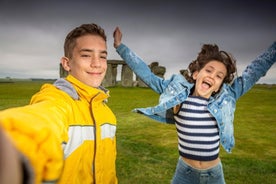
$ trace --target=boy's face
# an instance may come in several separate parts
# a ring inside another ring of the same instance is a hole
[[[96,88],[100,86],[105,76],[107,68],[107,50],[106,41],[102,37],[95,35],[86,35],[79,37],[76,41],[76,45],[73,50],[72,54],[72,58],[68,58],[64,57],[61,60],[65,69],[73,76],[77,79],[85,84]]]
[[[196,96],[200,96],[206,98],[210,98],[213,92],[218,92],[223,82],[223,81],[227,74],[227,70],[224,64],[218,61],[214,60],[213,60],[209,62],[199,71],[197,71],[193,73],[193,78],[196,82],[195,83],[195,89],[193,95]]]

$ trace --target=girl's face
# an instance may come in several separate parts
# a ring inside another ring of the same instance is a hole
[[[227,70],[225,65],[222,63],[216,60],[212,60],[206,64],[200,71],[197,71],[193,73],[193,78],[195,81],[195,89],[192,95],[194,96],[198,96],[203,97],[209,99],[213,92],[218,92],[227,74]]]

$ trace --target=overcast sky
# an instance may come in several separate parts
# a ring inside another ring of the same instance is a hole
[[[167,67],[165,77],[167,78],[181,69],[186,69],[189,63],[194,60],[204,43],[217,44],[221,49],[231,53],[237,59],[238,73],[242,72],[249,63],[276,40],[276,0],[230,0],[212,1],[152,0],[144,0],[134,1],[128,0],[104,1],[85,1],[81,0],[73,2],[66,0],[28,1],[0,0],[0,78],[6,77],[17,78],[59,78],[59,62],[63,54],[63,42],[67,33],[80,24],[94,22],[102,26],[106,31],[108,38],[108,59],[120,59],[113,47],[112,33],[115,27],[119,26],[123,33],[123,42],[131,48],[149,64],[153,61],[158,61],[159,65]],[[274,64],[266,76],[258,82],[276,83],[276,64]]]

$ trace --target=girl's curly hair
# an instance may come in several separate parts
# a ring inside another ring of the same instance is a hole
[[[209,62],[213,60],[215,60],[221,62],[226,66],[227,72],[226,77],[225,77],[223,82],[226,83],[231,83],[235,76],[237,71],[236,64],[236,60],[228,53],[219,49],[219,47],[215,44],[204,44],[196,59],[189,64],[188,68],[188,72],[185,72],[184,75],[187,80],[192,83],[196,83],[192,76],[195,71],[199,71]]]

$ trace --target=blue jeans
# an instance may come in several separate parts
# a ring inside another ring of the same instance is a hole
[[[179,158],[174,176],[172,182],[172,184],[225,184],[223,170],[221,162],[220,162],[215,166],[211,168],[207,169],[202,169],[204,170],[194,168],[186,164],[183,159],[180,156]]]

